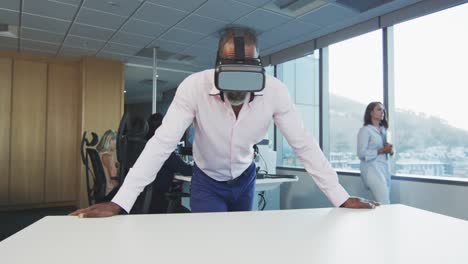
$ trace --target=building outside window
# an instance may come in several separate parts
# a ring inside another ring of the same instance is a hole
[[[274,131],[275,127],[273,121],[268,130],[267,139],[269,140],[269,144],[268,144],[271,149],[273,149],[274,145]],[[275,76],[274,68],[276,68],[272,65],[265,67],[265,73],[268,75]]]
[[[468,36],[467,32],[468,24],[468,4],[458,6],[402,23],[394,26],[395,82],[395,115],[394,119],[395,135],[395,169],[397,174],[454,177],[468,177],[468,118],[466,112],[466,90],[468,86],[468,77],[466,64],[468,60]]]
[[[330,153],[329,160],[334,168],[341,171],[359,171],[359,161],[357,157],[357,135],[359,130],[363,125],[363,120],[365,109],[368,103],[375,101],[383,101],[383,65],[382,30],[377,30],[329,46],[329,111],[330,125],[329,129],[330,147]]]
[[[319,135],[319,53],[317,49],[313,54],[277,65],[277,77],[285,83],[293,100],[295,106],[301,116],[305,126],[310,135],[318,141]],[[289,167],[302,167],[301,163],[283,136],[277,130],[278,134],[277,139],[278,165]]]

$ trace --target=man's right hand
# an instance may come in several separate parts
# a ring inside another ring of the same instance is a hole
[[[113,216],[119,214],[122,209],[120,206],[115,203],[111,202],[107,202],[105,203],[101,203],[90,206],[90,207],[77,210],[69,214],[69,215],[73,216],[77,216],[81,218],[107,217]]]

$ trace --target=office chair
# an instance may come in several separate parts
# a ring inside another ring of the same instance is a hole
[[[122,181],[130,169],[135,163],[147,143],[146,136],[148,132],[148,123],[142,119],[136,118],[132,118],[129,113],[124,113],[120,122],[117,137],[116,148],[117,146],[117,158],[120,163],[120,175],[122,175]],[[147,186],[137,199],[136,203],[132,209],[131,213],[153,213],[162,205],[156,204],[152,204],[153,198],[153,192],[163,193],[168,201],[168,208],[164,211],[169,213],[186,212],[189,210],[181,205],[181,198],[189,196],[188,194],[181,192],[180,183],[177,182],[170,184],[170,188],[159,180],[156,180]]]
[[[87,138],[87,134],[86,130],[83,134],[80,146],[81,157],[85,170],[86,184],[87,188],[88,202],[89,205],[102,202],[107,202],[111,200],[116,191],[117,190],[113,191],[106,195],[106,188],[107,184],[105,174],[101,160],[99,154],[95,148],[98,142],[98,136],[95,132],[91,132],[91,142]]]
[[[146,121],[136,118],[132,119],[129,113],[124,113],[121,119],[117,133],[116,149],[117,153],[117,158],[120,165],[119,168],[119,174],[123,183],[128,172],[133,166],[144,148],[147,142],[145,138],[148,128]],[[146,186],[142,193],[138,197],[130,213],[135,214],[144,214],[149,213],[152,195],[152,184]]]
[[[182,182],[174,182],[171,187],[165,194],[166,200],[168,200],[168,206],[166,212],[169,213],[190,213],[190,210],[182,205],[182,200],[180,200],[184,197],[190,197],[190,194],[183,192],[182,187]]]

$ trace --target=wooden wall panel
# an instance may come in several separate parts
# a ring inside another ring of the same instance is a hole
[[[117,129],[122,113],[123,84],[122,80],[123,72],[123,65],[121,62],[88,58],[83,62],[84,80],[84,103],[83,107],[84,113],[84,130],[97,132],[100,135],[108,129]]]
[[[79,170],[79,165],[81,161],[79,157],[78,141],[80,136],[80,126],[81,120],[79,111],[81,102],[80,97],[80,68],[74,64],[49,64],[48,75],[47,108],[46,164],[45,175],[45,202],[75,201],[78,188],[77,181]]]
[[[69,203],[78,199],[80,206],[85,206],[87,202],[83,176],[79,176],[82,171],[81,161],[79,155],[79,143],[82,131],[93,131],[101,135],[106,129],[117,129],[123,109],[124,68],[122,62],[91,58],[84,58],[81,63],[13,53],[4,54],[0,52],[0,150],[0,209],[51,206]]]
[[[45,158],[46,106],[47,78],[47,63],[22,60],[14,60],[14,67],[12,97],[11,148],[10,189],[10,204],[15,204],[42,203],[44,200],[44,180]]]
[[[12,58],[0,58],[0,205],[4,205],[8,203],[9,186],[10,154],[10,134],[11,100],[12,78]]]
[[[82,131],[95,132],[100,136],[108,129],[112,129],[117,130],[121,116],[123,111],[124,68],[122,62],[91,58],[87,58],[82,61],[82,101]],[[82,171],[82,175],[80,183],[81,189],[79,196],[79,206],[83,207],[88,205],[87,198],[84,171]]]

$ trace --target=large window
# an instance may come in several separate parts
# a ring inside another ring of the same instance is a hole
[[[400,24],[394,26],[395,80],[395,97],[394,138],[396,150],[395,165],[396,173],[403,174],[443,176],[450,177],[468,177],[468,118],[464,107],[467,105],[465,91],[468,87],[468,78],[466,64],[468,60],[468,36],[467,32],[468,24],[468,3],[460,6],[429,15]]]
[[[274,143],[274,131],[275,127],[273,121],[268,130],[267,140],[268,139],[269,141],[269,146],[272,150],[273,149]],[[275,76],[275,66],[271,65],[266,67],[265,68],[265,73],[268,75]]]
[[[277,65],[277,77],[285,83],[299,113],[300,113],[305,126],[311,136],[318,140],[319,134],[319,53],[317,49],[312,55],[308,55],[304,57]],[[278,165],[296,167],[302,166],[295,154],[285,139],[280,135],[278,130],[277,142],[278,160]]]
[[[367,104],[373,101],[378,101],[382,102],[383,96],[383,69],[382,32],[378,30],[334,44],[329,47],[329,82],[330,110],[329,115],[330,125],[329,129],[330,143],[330,161],[333,167],[339,170],[346,170],[348,171],[359,170],[359,161],[356,154],[357,134],[360,128],[363,124],[363,117]]]

